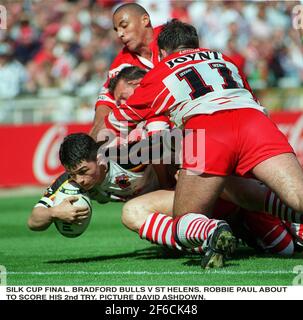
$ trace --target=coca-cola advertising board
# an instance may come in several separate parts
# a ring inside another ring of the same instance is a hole
[[[63,139],[67,134],[77,132],[88,132],[91,126],[87,125],[71,124],[67,125],[63,124],[47,124],[43,125],[27,125],[13,126],[15,125],[0,126],[1,151],[0,166],[0,187],[11,187],[25,185],[47,185],[59,174],[63,172],[63,168],[60,164],[58,156],[58,150]]]
[[[1,149],[0,168],[0,187],[10,187],[26,185],[47,185],[59,174],[63,172],[63,168],[60,164],[58,156],[59,147],[63,139],[67,134],[75,132],[89,132],[91,125],[67,124],[46,124],[44,125],[23,125],[17,126],[9,125],[0,127]],[[270,116],[280,129],[288,138],[290,143],[294,148],[302,165],[303,163],[303,113],[299,112],[273,112]]]
[[[289,143],[292,145],[302,166],[303,164],[303,113],[298,111],[299,112],[286,112],[280,111],[282,112],[272,112],[270,115],[271,119],[275,122],[281,131],[285,134],[288,139]]]

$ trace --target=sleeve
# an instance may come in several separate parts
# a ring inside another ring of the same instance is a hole
[[[51,184],[46,190],[43,196],[38,202],[35,206],[36,207],[42,206],[48,208],[53,207],[54,203],[53,202],[56,193],[60,188],[69,178],[68,174],[67,173],[63,173],[51,183]]]
[[[138,123],[145,122],[145,130],[151,134],[155,131],[160,131],[169,128],[168,124],[169,122],[167,117],[165,114],[175,100],[172,95],[161,80],[165,74],[165,69],[164,71],[159,68],[158,70],[154,69],[147,73],[141,82],[139,87],[136,88],[132,96],[130,96],[126,103],[121,105],[113,110],[107,118],[106,121],[107,128],[113,129],[117,132],[121,132],[121,127],[123,124],[123,128],[128,128],[129,131],[135,128]]]
[[[121,105],[118,109],[113,110],[112,118],[114,118],[115,122],[134,123],[138,123],[146,120],[146,128],[148,132],[153,131],[158,127],[157,131],[167,129],[167,123],[169,122],[165,114],[169,106],[174,99],[165,87],[157,96],[158,93],[152,94],[152,88],[148,86],[139,86],[135,91],[135,93],[127,100],[126,104]],[[162,128],[159,128],[161,124]],[[113,126],[117,127],[112,123]]]
[[[168,117],[164,115],[159,115],[161,116],[156,116],[149,119],[145,122],[144,128],[146,131],[148,136],[150,136],[158,132],[160,132],[164,130],[170,130],[172,127],[172,125]]]
[[[105,127],[114,131],[116,135],[127,135],[131,129],[135,128],[136,124],[133,122],[131,122],[123,120],[118,120],[116,117],[117,114],[119,119],[119,113],[116,113],[118,112],[114,110],[108,114],[104,119]]]
[[[116,107],[116,103],[113,96],[111,95],[105,87],[104,86],[101,90],[101,91],[98,96],[97,100],[95,104],[95,109],[96,109],[101,106],[105,106],[103,105],[110,107],[111,109],[115,109]]]

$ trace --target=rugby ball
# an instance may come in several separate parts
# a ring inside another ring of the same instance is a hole
[[[75,183],[71,182],[65,182],[56,193],[54,201],[54,206],[59,205],[62,201],[68,197],[73,196],[77,196],[79,199],[72,204],[75,206],[88,207],[89,211],[88,219],[82,220],[81,224],[71,223],[65,222],[61,220],[57,220],[54,222],[57,229],[63,236],[72,238],[80,236],[87,228],[90,222],[92,213],[91,202],[88,194],[82,191],[79,186]]]

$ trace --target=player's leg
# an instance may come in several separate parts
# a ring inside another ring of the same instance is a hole
[[[154,192],[148,193],[137,197],[129,201],[123,206],[122,215],[122,221],[125,226],[131,230],[139,234],[140,238],[150,242],[181,251],[189,251],[195,253],[202,253],[203,251],[202,246],[188,250],[187,250],[176,243],[172,232],[173,230],[173,223],[172,212],[174,197],[174,191],[163,190],[159,190]]]
[[[272,253],[281,255],[285,256],[289,256],[293,255],[294,251],[294,243],[292,234],[289,231],[286,226],[281,220],[269,215],[262,213],[257,213],[242,210],[240,219],[242,220],[242,231],[255,241],[255,247],[260,249],[266,253]]]
[[[217,199],[218,199],[224,188],[226,177],[222,176],[217,176],[205,174],[199,175],[193,174],[187,170],[180,170],[179,174],[176,188],[176,192],[173,211],[174,213],[174,217],[178,217],[183,215],[189,212],[195,212],[203,214],[210,216],[215,203]]]
[[[163,245],[170,248],[183,251],[182,247],[176,243],[172,233],[172,227],[173,221],[172,217],[172,212],[174,197],[174,191],[162,190],[148,193],[137,197],[129,201],[123,206],[122,215],[122,222],[126,227],[135,232],[138,233],[141,238],[157,244]]]
[[[211,216],[211,212],[216,201],[223,190],[226,179],[233,172],[233,168],[237,162],[236,151],[236,146],[231,143],[234,139],[235,133],[233,122],[234,115],[228,111],[223,111],[210,115],[200,115],[192,117],[186,122],[182,147],[183,158],[182,169],[178,176],[174,206],[174,217],[178,217],[189,212],[196,212]]]
[[[223,199],[230,201],[247,210],[253,211],[257,214],[262,212],[270,214],[282,220],[289,221],[300,221],[300,214],[288,206],[279,198],[277,194],[272,191],[263,183],[258,180],[254,179],[247,179],[239,177],[228,177],[225,186],[224,190],[222,195]]]
[[[208,218],[205,214],[210,215],[215,203],[224,187],[225,177],[220,176],[202,175],[188,175],[186,170],[181,170],[178,179],[174,204],[174,236],[178,243],[187,248],[191,248],[203,245],[205,255],[202,259],[201,263],[203,268],[222,267],[224,258],[231,255],[235,248],[235,239],[232,234],[231,229],[225,221]]]
[[[172,216],[172,212],[174,197],[174,191],[162,190],[152,192],[142,195],[130,200],[124,204],[122,211],[122,222],[126,227],[135,232],[139,233],[140,229],[145,222],[149,215],[153,213],[160,212],[166,216]]]
[[[295,210],[303,212],[303,171],[295,156],[292,148],[283,134],[271,120],[265,115],[257,110],[249,109],[235,110],[238,118],[237,127],[239,131],[238,148],[238,161],[235,170],[235,174],[243,176],[250,172],[258,179],[263,182],[280,197],[282,201]],[[296,220],[292,222],[300,222],[302,218],[301,214],[297,212],[296,217],[290,217]]]
[[[202,265],[207,267],[216,266],[222,266],[222,258],[234,250],[234,238],[227,223],[221,220],[209,219],[212,215],[212,210],[224,187],[226,176],[231,174],[233,166],[237,160],[235,156],[235,146],[229,141],[233,141],[234,131],[233,121],[231,112],[221,112],[211,115],[201,115],[190,118],[185,125],[185,136],[183,142],[183,160],[182,169],[178,177],[174,206],[174,232],[176,240],[185,247],[191,247],[203,244],[207,250],[206,255],[206,260],[202,261]],[[226,117],[231,120],[227,121]]]
[[[292,222],[303,223],[303,171],[294,154],[288,153],[284,153],[266,160],[260,163],[253,168],[252,172],[255,176],[266,184],[270,189],[274,191],[283,202],[288,206],[294,209],[297,212],[293,213],[285,214],[285,219],[289,217]],[[279,203],[282,209],[283,203]],[[286,208],[284,205],[284,213]]]
[[[254,179],[248,179],[240,177],[233,176],[229,176],[226,180],[224,190],[221,196],[222,198],[250,211],[263,212],[264,210],[264,204],[267,193],[269,189],[263,183],[258,180]]]

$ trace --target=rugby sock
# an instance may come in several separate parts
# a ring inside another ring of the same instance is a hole
[[[181,246],[175,241],[173,233],[173,218],[157,212],[150,214],[144,223],[141,227],[139,231],[139,235],[141,239],[145,239],[153,243],[161,245],[168,247],[172,249],[176,249],[180,251],[189,251],[195,253],[202,253],[203,251],[201,246],[189,250]]]
[[[212,234],[216,227],[219,220],[211,219],[201,214],[189,213],[175,219],[174,220],[174,224],[173,228],[174,232],[174,236],[178,243],[188,248],[195,248],[199,246],[203,245],[211,234]]]
[[[291,256],[294,252],[294,246],[293,239],[291,235],[287,230],[284,224],[281,222],[280,224],[275,226],[266,234],[258,241],[261,246],[264,249],[271,253],[274,253],[285,256]]]
[[[262,239],[266,249],[273,253],[277,253],[277,254],[285,256],[289,256],[293,254],[294,252],[294,245],[292,236],[288,232],[286,228],[282,224],[278,226],[277,226],[269,233]]]
[[[303,223],[303,214],[297,212],[283,203],[280,199],[275,193],[270,190],[269,190],[265,198],[264,208],[264,212],[269,213],[278,218],[285,221],[297,223]]]

